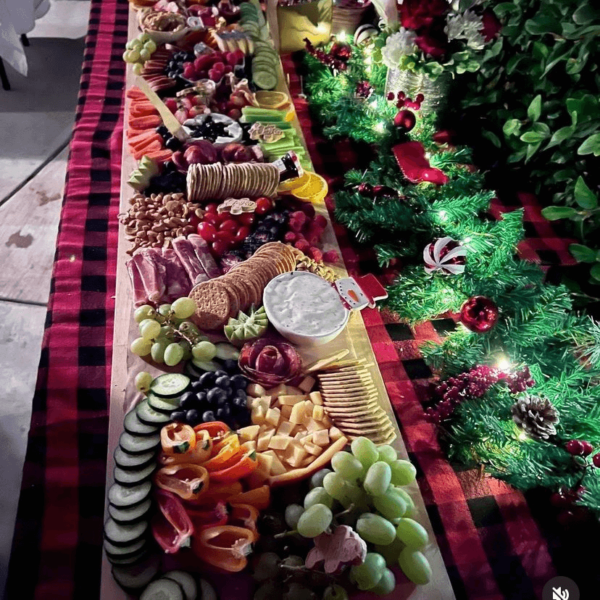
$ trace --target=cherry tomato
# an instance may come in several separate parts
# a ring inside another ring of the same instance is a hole
[[[222,241],[228,244],[229,245],[231,245],[234,239],[234,233],[230,231],[217,231],[215,235],[215,241]]]
[[[273,207],[273,204],[270,198],[265,197],[261,197],[256,200],[257,207],[256,205],[255,213],[259,215],[263,215],[271,211]]]
[[[230,218],[220,223],[219,227],[219,231],[230,231],[234,233],[238,230],[238,225],[236,221]]]
[[[212,213],[217,214],[217,210],[218,204],[216,203],[210,203],[205,206],[205,210],[209,213]]]
[[[229,244],[225,242],[218,240],[214,242],[213,242],[211,247],[214,254],[218,256],[222,256],[229,248]]]
[[[246,238],[250,233],[250,228],[244,226],[239,228],[235,234],[234,241],[239,243],[240,242],[244,241]]]
[[[204,222],[207,222],[212,224],[216,226],[218,223],[217,214],[215,213],[210,213],[206,212],[203,218]]]
[[[196,214],[192,213],[193,214],[189,217],[190,223],[190,224],[196,228],[197,228],[201,221],[199,217]]]
[[[250,227],[254,222],[255,221],[255,217],[254,213],[241,213],[243,214],[237,216],[236,218],[238,222],[239,223],[244,226]]]
[[[222,223],[226,221],[231,219],[231,217],[229,213],[225,212],[223,213],[219,213],[215,215],[218,223]]]
[[[215,236],[217,232],[213,224],[205,221],[198,225],[197,229],[198,233],[205,241],[210,242],[215,241]]]

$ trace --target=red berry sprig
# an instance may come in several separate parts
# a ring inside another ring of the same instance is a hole
[[[416,110],[420,110],[424,98],[423,94],[418,94],[414,100],[406,96],[405,92],[400,91],[396,94],[390,91],[387,95],[387,100],[391,102],[396,101],[396,107],[400,109],[405,108]]]

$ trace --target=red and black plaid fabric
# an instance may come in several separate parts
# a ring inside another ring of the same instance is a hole
[[[45,331],[6,594],[8,600],[51,600],[99,598],[114,305],[125,66],[121,58],[127,35],[128,4],[126,0],[92,0],[89,33],[86,39],[83,69]],[[540,598],[542,585],[555,573],[555,568],[579,581],[572,569],[591,567],[577,555],[560,546],[561,540],[544,521],[534,521],[525,498],[502,483],[449,465],[440,449],[433,427],[424,420],[417,390],[431,374],[419,353],[420,341],[437,338],[453,325],[451,320],[425,324],[412,330],[388,314],[365,310],[365,322],[408,449],[418,470],[420,487],[457,597],[480,600]],[[296,104],[314,164],[335,188],[345,171],[357,164],[357,155],[349,141],[332,146],[319,137],[317,125],[308,116],[306,101],[298,100]],[[524,244],[523,252],[549,263],[567,263],[566,241],[556,238],[531,197],[520,199],[526,208],[528,234],[538,233]],[[370,254],[353,246],[342,228],[336,227],[345,261],[350,271],[367,271],[373,266]],[[284,66],[290,75],[292,94],[299,94],[297,66],[287,57]],[[494,211],[506,209],[497,202]],[[542,504],[533,498],[531,507]],[[573,548],[582,541],[573,539]]]

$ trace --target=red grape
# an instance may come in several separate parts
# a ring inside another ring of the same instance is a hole
[[[233,232],[235,233],[238,229],[238,225],[236,221],[231,218],[230,218],[221,222],[219,226],[219,231],[228,231]]]
[[[250,227],[254,222],[255,221],[255,217],[254,213],[244,213],[235,217],[240,224]]]
[[[229,248],[229,244],[223,241],[218,240],[214,242],[213,242],[211,246],[211,248],[214,254],[218,256],[222,256],[225,252],[227,252]]]
[[[273,204],[270,198],[265,197],[261,197],[256,200],[257,207],[255,211],[257,215],[263,215],[271,211],[273,207]]]
[[[250,233],[250,228],[245,226],[241,226],[235,234],[235,239],[234,237],[235,242],[241,242],[245,240],[246,238]]]
[[[205,241],[210,242],[214,241],[217,233],[216,229],[212,223],[205,221],[198,225],[197,229],[198,233]]]
[[[219,223],[216,213],[208,212],[204,214],[204,221],[215,225]]]
[[[216,203],[210,203],[205,206],[205,210],[209,213],[217,213],[218,204]]]
[[[232,244],[234,240],[234,236],[233,232],[229,231],[217,231],[215,235],[215,240],[217,241],[221,241],[227,244],[228,246]]]

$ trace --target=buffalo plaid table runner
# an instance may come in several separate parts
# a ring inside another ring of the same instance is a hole
[[[99,597],[114,305],[125,66],[121,57],[127,37],[128,3],[124,0],[92,0],[89,31],[86,40],[83,68],[44,337],[6,593],[6,599],[90,600]],[[555,564],[570,565],[567,552],[560,553],[560,541],[544,523],[541,528],[533,519],[525,498],[499,481],[452,467],[443,457],[432,426],[424,420],[417,392],[431,374],[418,351],[420,341],[439,338],[453,322],[449,320],[427,323],[412,330],[386,313],[363,311],[365,321],[406,445],[419,472],[419,483],[457,597],[481,600],[540,598],[543,584],[555,574]],[[349,141],[332,146],[319,137],[317,125],[310,120],[305,100],[297,100],[296,105],[315,167],[336,187],[345,171],[357,164],[357,155]],[[523,256],[555,264],[571,262],[565,241],[555,237],[532,197],[520,197],[532,236],[522,247]],[[345,262],[351,272],[370,270],[373,257],[353,246],[342,228],[336,227]],[[299,94],[298,66],[287,56],[283,65],[290,76],[292,94]],[[512,208],[495,202],[495,213]],[[566,565],[561,567],[561,574],[570,574]]]

